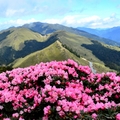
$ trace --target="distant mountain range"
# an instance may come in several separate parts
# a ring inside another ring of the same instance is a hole
[[[73,33],[79,35],[84,36],[93,40],[97,40],[105,43],[111,45],[116,45],[120,46],[120,43],[114,41],[110,39],[107,39],[103,37],[101,37],[98,35],[91,33],[90,32],[85,30],[79,29],[74,28],[65,26],[58,24],[52,24],[37,22],[33,22],[35,23],[27,24],[26,24],[20,27],[22,27],[27,28],[33,31],[37,32],[41,34],[48,34],[54,32],[58,30],[61,30]]]
[[[116,46],[111,46],[117,44],[118,46],[118,43],[111,40],[102,38],[84,31],[69,27],[57,24],[50,24],[38,22],[35,23],[27,24],[26,24],[22,26],[10,28],[2,31],[0,33],[0,65],[4,65],[3,64],[11,66],[15,68],[18,67],[24,67],[36,64],[40,62],[45,62],[53,60],[66,60],[69,58],[74,60],[83,65],[89,65],[89,61],[92,62],[94,68],[99,72],[107,71],[111,71],[115,70],[120,71],[120,48]]]
[[[99,36],[104,38],[114,40],[112,41],[119,42],[120,44],[120,25],[119,27],[115,27],[106,29],[97,29],[87,28],[81,27],[77,27],[77,29],[86,31],[86,32]]]

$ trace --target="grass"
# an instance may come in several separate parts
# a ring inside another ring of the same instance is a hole
[[[106,72],[104,73],[109,72],[118,72],[115,70],[111,69],[108,67],[107,67],[103,64],[97,63],[93,63],[94,70],[95,69],[96,69],[98,74],[99,73]]]
[[[34,40],[34,39],[39,42],[41,42],[46,41],[49,37],[49,35],[42,36],[41,34],[37,33],[25,28],[14,28],[10,31],[12,32],[8,35],[6,37],[4,40],[3,42],[2,40],[0,47],[2,47],[6,46],[11,47],[17,51],[22,49],[24,46],[24,42],[28,40]]]
[[[56,41],[56,42],[46,48],[42,50],[38,51],[26,56],[27,57],[17,59],[17,60],[12,63],[13,67],[12,65],[13,68],[22,67],[26,67],[32,65],[39,64],[41,62],[47,62],[55,60],[58,61],[64,60],[71,59],[75,60],[78,64],[83,65],[89,65],[89,63],[87,59],[81,57],[79,58],[63,47],[61,43],[58,41]],[[93,67],[97,70],[98,73],[110,71],[112,70],[106,67],[102,64],[98,63],[93,63]]]
[[[60,31],[58,35],[58,37],[61,43],[66,45],[72,49],[77,52],[77,55],[78,53],[81,57],[85,58],[90,61],[94,62],[98,62],[102,64],[104,64],[104,62],[100,60],[93,54],[91,50],[87,49],[81,45],[83,44],[90,45],[94,43],[89,39],[85,37],[71,33],[66,32],[64,31]]]
[[[119,47],[107,46],[106,45],[96,41],[93,41],[93,44],[89,45],[85,44],[81,45],[87,49],[91,50],[94,56],[95,56],[100,60],[104,62],[104,64],[108,66],[109,68],[114,69],[118,71],[120,71],[120,60],[119,62],[120,56],[120,48]]]
[[[56,42],[46,48],[42,50],[38,51],[26,56],[26,57],[18,59],[11,64],[13,64],[13,68],[20,67],[26,67],[32,65],[34,65],[41,62],[47,62],[55,60],[58,61],[63,60],[67,60],[68,58],[73,59],[79,63],[80,63],[79,60],[81,58],[76,57],[74,54],[70,53],[67,49],[63,48],[60,42],[58,41],[56,41]]]
[[[58,31],[51,34],[52,36],[57,35],[57,38],[55,39],[59,39],[56,42],[45,48],[36,52],[34,52],[30,54],[23,58],[20,58],[15,61],[11,64],[13,68],[20,67],[26,67],[28,66],[37,64],[41,62],[47,62],[55,60],[59,61],[62,60],[72,59],[79,63],[79,64],[84,65],[89,65],[89,62],[87,61],[91,61],[93,64],[93,66],[97,71],[98,72],[102,73],[100,72],[114,71],[109,68],[105,66],[104,62],[99,59],[95,56],[91,50],[87,49],[86,48],[82,46],[82,44],[91,45],[94,43],[89,39],[85,37],[70,33],[63,31]],[[80,56],[80,58],[71,53],[70,51],[66,49],[62,46],[63,44],[67,45],[69,47],[79,54]],[[105,45],[104,47],[106,47]],[[83,59],[84,58],[86,59]]]

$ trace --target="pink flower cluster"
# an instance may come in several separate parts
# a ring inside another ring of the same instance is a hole
[[[11,71],[4,72],[0,74],[0,119],[7,120],[13,120],[11,119],[20,120],[24,120],[31,119],[36,120],[41,118],[44,120],[53,119],[57,120],[58,119],[71,119],[69,118],[78,119],[92,119],[96,120],[101,118],[102,119],[107,120],[108,118],[113,119],[120,120],[120,76],[116,75],[116,73],[111,72],[99,74],[93,74],[88,66],[83,66],[79,65],[74,61],[70,59],[66,61],[58,61],[60,62],[55,61],[44,63],[37,64],[37,65],[24,68],[18,68]]]

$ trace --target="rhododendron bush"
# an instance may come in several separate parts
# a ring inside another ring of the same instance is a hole
[[[120,76],[117,76],[116,73],[111,72],[98,74],[99,73],[93,74],[88,66],[83,66],[79,65],[74,61],[70,59],[66,61],[58,61],[60,62],[55,61],[44,63],[37,64],[37,65],[24,68],[17,68],[10,71],[7,71],[0,74],[0,120],[74,120],[72,119],[81,120],[120,120]]]

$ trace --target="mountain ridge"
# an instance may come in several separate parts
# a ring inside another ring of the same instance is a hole
[[[61,42],[58,40],[52,44],[44,49],[39,51],[34,52],[22,58],[20,58],[14,61],[14,62],[8,65],[14,67],[12,68],[23,67],[21,68],[27,67],[31,65],[33,65],[37,64],[41,62],[57,61],[58,61],[70,59],[72,59],[78,63],[78,64],[83,65],[89,65],[90,60],[89,62],[87,59],[80,57],[78,57],[72,53],[67,49],[63,47]],[[97,72],[101,72],[100,73],[104,71],[104,72],[111,71],[113,71],[107,67],[104,66],[104,64],[93,63],[91,62],[93,66],[91,67],[94,67]]]
[[[56,41],[54,42],[59,41],[62,45],[62,47],[68,50],[74,54],[75,55],[77,56],[75,57],[80,56],[80,59],[84,58],[88,59],[86,60],[92,62],[95,67],[96,65],[97,70],[98,68],[102,68],[101,67],[105,69],[105,67],[102,67],[104,65],[105,66],[104,61],[101,60],[96,57],[96,55],[92,54],[95,52],[91,50],[93,49],[90,50],[88,47],[86,50],[86,46],[96,46],[93,48],[96,48],[97,44],[93,42],[95,41],[91,41],[91,39],[78,35],[64,31],[57,31],[51,34],[54,36],[55,34],[56,38]],[[101,43],[97,42],[102,45],[99,47],[104,47],[101,49],[106,48],[107,50],[109,49],[114,50],[115,48],[116,47],[112,47],[112,48],[107,45],[105,45]],[[54,56],[52,60],[56,60],[54,59],[57,54],[56,55],[52,55]],[[46,53],[45,49],[41,50],[44,51],[44,55]],[[55,47],[50,49],[54,49],[54,51],[56,51]],[[50,57],[46,58],[47,61],[47,58],[49,62],[49,58]],[[40,49],[39,51],[35,51],[37,52],[41,52]],[[50,54],[52,54],[53,51],[49,53]],[[60,52],[59,50],[58,54]],[[42,60],[45,62],[46,62],[46,61]],[[99,65],[97,64],[98,62],[99,64]],[[84,44],[86,45],[85,47]],[[117,51],[117,46],[116,49]],[[34,61],[34,56],[33,59]],[[88,66],[88,61],[87,64]],[[61,60],[60,58],[59,60]],[[85,62],[84,60],[83,62]]]
[[[94,34],[88,33],[87,31],[76,29],[78,28],[68,27],[63,25],[57,24],[53,24],[38,22],[33,22],[33,23],[22,25],[24,26],[20,26],[22,27],[30,29],[33,31],[37,32],[41,34],[48,34],[54,32],[58,30],[61,30],[73,33],[79,35],[86,37],[87,37],[93,40],[97,40],[106,43],[104,44],[115,45],[120,45],[120,44],[114,41],[101,37],[98,36]]]
[[[102,68],[104,68],[105,69],[109,67],[111,68],[109,70],[115,69],[120,70],[120,66],[116,67],[117,63],[118,63],[119,66],[119,61],[117,62],[117,59],[119,59],[119,54],[117,58],[114,58],[115,60],[114,62],[111,58],[109,62],[113,65],[111,66],[107,63],[102,58],[97,56],[95,52],[97,46],[101,49],[108,51],[111,51],[111,53],[115,50],[116,51],[119,51],[120,48],[114,46],[110,46],[101,42],[100,40],[92,39],[88,37],[84,36],[80,32],[85,34],[89,36],[93,34],[89,34],[83,31],[80,31],[75,29],[62,26],[60,27],[65,29],[63,30],[59,30],[59,26],[61,25],[57,25],[57,31],[55,28],[54,32],[47,34],[41,34],[36,31],[31,30],[27,28],[22,27],[12,28],[0,32],[1,39],[0,44],[1,45],[0,52],[0,61],[1,65],[4,64],[9,65],[7,64],[13,63],[18,59],[20,60],[21,58],[22,63],[24,63],[23,58],[25,58],[31,54],[35,54],[33,53],[38,52],[44,51],[44,53],[47,58],[45,58],[41,61],[49,60],[54,60],[58,58],[62,58],[58,60],[71,58],[72,54],[73,54],[77,61],[79,62],[79,60],[88,65],[88,61],[89,61],[93,63],[93,67],[99,68],[99,70]],[[58,46],[61,47],[60,51],[57,49],[56,48],[54,44],[57,42],[55,41],[59,41],[62,46]],[[107,51],[107,55],[102,54],[106,52],[102,51],[100,54],[108,57],[112,54],[109,53]],[[31,57],[28,61],[29,64],[30,60],[34,63],[35,58],[33,57]],[[61,52],[63,51],[63,49],[67,52],[64,53],[67,53],[65,57]],[[52,44],[53,48],[52,47],[48,50],[45,49],[51,46]],[[86,63],[82,58],[85,58],[87,61]],[[39,53],[38,57],[40,60],[39,56],[43,57]],[[91,49],[89,46],[95,47],[94,48]],[[41,24],[45,26],[49,24]],[[65,28],[69,30],[70,32],[68,32]],[[58,53],[54,51],[58,51],[58,52],[59,55],[56,54]],[[48,56],[47,52],[48,53],[50,54]],[[102,38],[96,37],[100,39]],[[117,56],[117,52],[115,53]],[[54,28],[56,25],[55,23]],[[72,32],[74,30],[75,30],[73,33]],[[79,34],[75,33],[78,32]],[[46,30],[46,29],[47,28],[43,29]],[[113,66],[114,64],[115,66],[115,67]],[[105,67],[101,67],[101,66],[103,66]],[[39,30],[39,25],[38,28]],[[51,53],[51,57],[50,55]],[[52,55],[52,59],[51,58]]]
[[[43,36],[38,33],[37,33],[25,28],[14,28],[14,29],[9,35],[7,34],[5,39],[1,41],[0,42],[0,63],[3,64],[8,64],[14,60],[20,57],[23,57],[31,53],[44,48],[48,46],[54,42],[55,42],[56,38],[55,36],[49,35],[51,34],[45,35]],[[21,38],[21,34],[22,32],[23,36]],[[25,33],[29,32],[28,33],[28,34]]]

